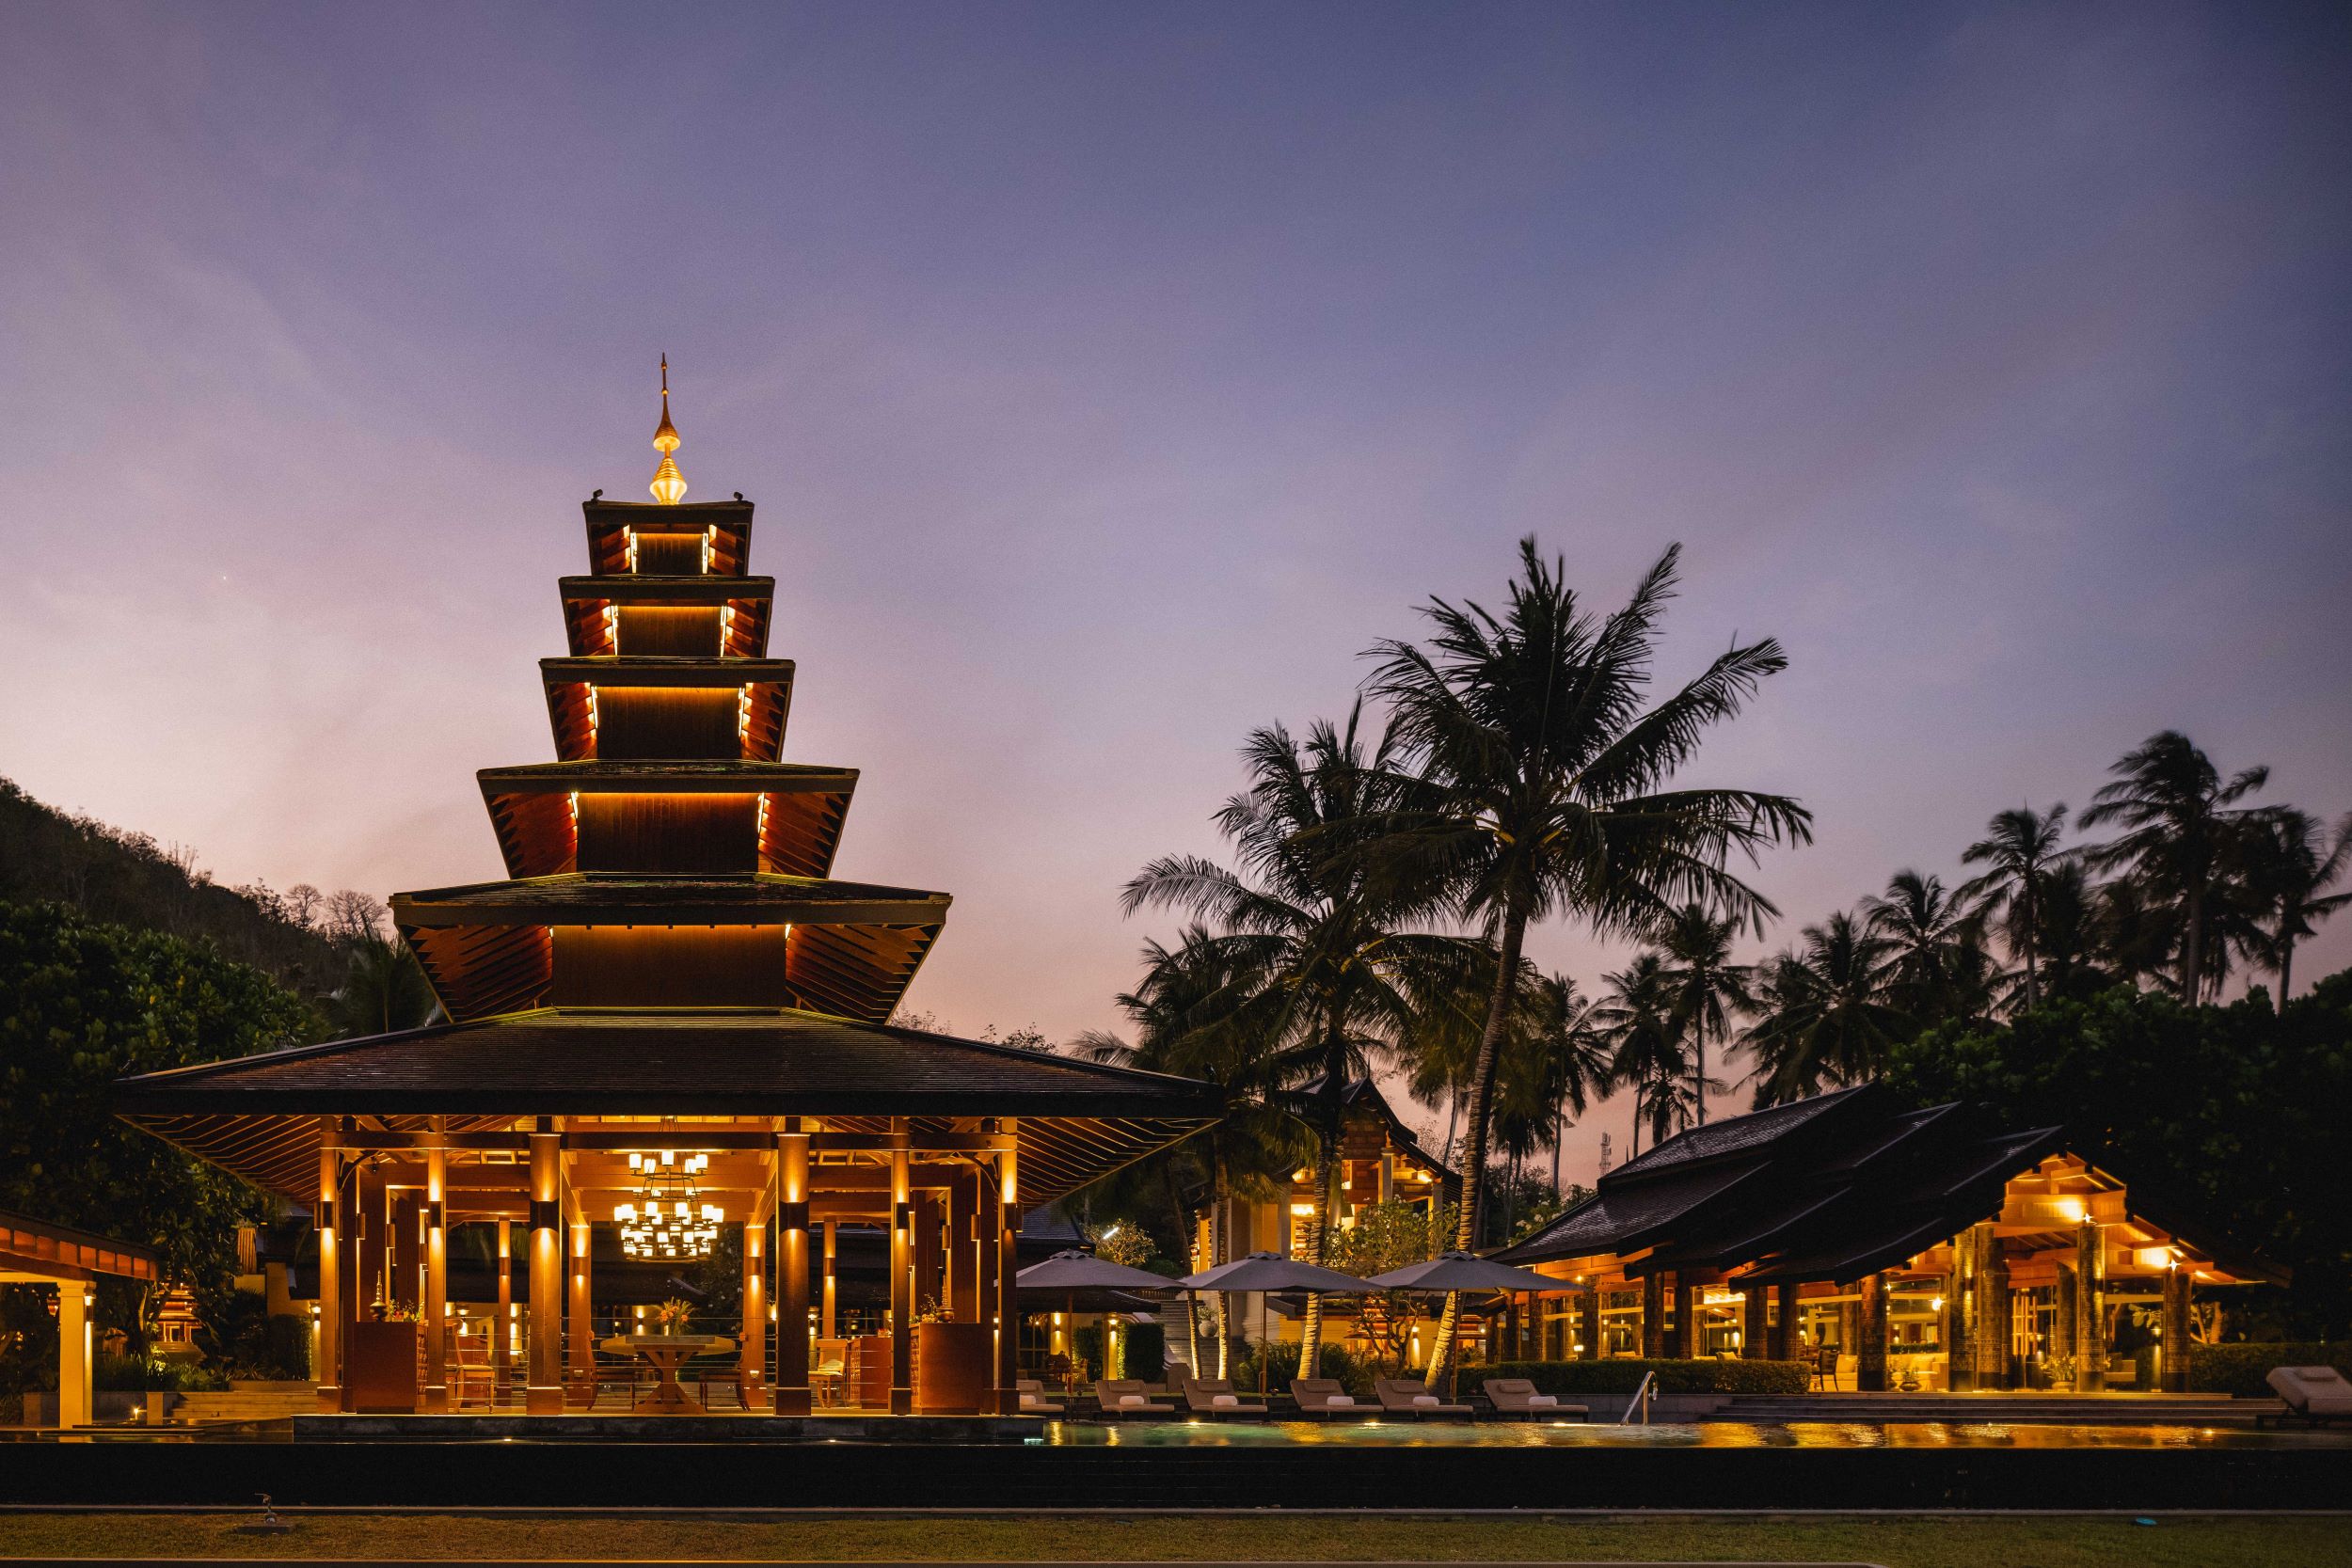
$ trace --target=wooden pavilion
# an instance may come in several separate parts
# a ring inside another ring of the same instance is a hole
[[[2164,1389],[2185,1388],[2193,1290],[2280,1280],[2280,1273],[2071,1146],[2062,1128],[2006,1130],[1965,1104],[1905,1110],[1882,1086],[1867,1085],[1689,1129],[1602,1177],[1594,1196],[1497,1257],[1580,1285],[1547,1309],[1546,1347],[1577,1356],[1721,1354],[1815,1361],[1828,1384],[1851,1389],[1990,1390],[2029,1386],[2096,1391],[2136,1381],[2138,1362],[2110,1354],[2125,1309],[2153,1309],[2157,1380]]]
[[[830,879],[856,771],[781,761],[795,666],[768,655],[774,579],[748,575],[752,503],[683,504],[665,376],[655,504],[585,503],[590,573],[559,583],[568,652],[540,666],[558,761],[483,770],[479,783],[511,879],[395,895],[391,910],[448,1016],[427,1027],[141,1076],[119,1086],[123,1117],[208,1161],[314,1207],[321,1272],[317,1365],[323,1408],[358,1408],[372,1317],[416,1313],[422,1409],[451,1406],[449,1231],[461,1224],[495,1225],[501,1259],[518,1244],[528,1264],[528,1319],[499,1340],[522,1343],[528,1409],[546,1414],[592,1402],[597,1385],[596,1236],[663,1261],[707,1252],[722,1225],[740,1233],[742,1302],[736,1375],[748,1406],[790,1415],[812,1408],[811,1343],[830,1323],[834,1227],[866,1225],[887,1233],[891,1298],[868,1404],[898,1412],[1015,1412],[1014,1255],[1022,1212],[1213,1122],[1224,1107],[1210,1085],[904,1028],[887,1022],[943,926],[947,895]]]

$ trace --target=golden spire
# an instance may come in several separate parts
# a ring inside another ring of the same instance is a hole
[[[676,505],[687,491],[688,485],[671,455],[682,443],[670,416],[668,399],[666,353],[660,360],[662,410],[661,418],[652,443],[656,450],[663,454],[649,488],[658,502],[666,505]]]

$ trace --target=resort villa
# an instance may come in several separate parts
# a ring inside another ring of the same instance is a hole
[[[2117,1313],[2128,1305],[2156,1308],[2155,1382],[2166,1390],[2185,1389],[2194,1290],[2278,1279],[2274,1270],[2152,1201],[2103,1166],[2070,1150],[2062,1129],[1997,1130],[1960,1104],[1904,1111],[1883,1089],[1868,1085],[1700,1126],[1677,1134],[1603,1177],[1594,1196],[1498,1258],[1573,1284],[1573,1294],[1546,1298],[1535,1355],[1754,1356],[1813,1361],[1827,1384],[1851,1389],[1993,1390],[2034,1386],[2089,1392],[2136,1384],[2138,1358],[2111,1355]]]
[[[834,860],[858,777],[852,768],[782,761],[795,666],[770,654],[774,579],[750,574],[752,503],[686,503],[665,387],[653,503],[585,502],[588,573],[559,580],[566,652],[540,662],[556,761],[483,769],[478,784],[510,879],[397,895],[390,906],[447,1018],[427,1026],[144,1075],[118,1085],[120,1116],[310,1211],[314,1402],[326,1412],[652,1410],[1015,1415],[1023,1370],[1079,1348],[1063,1320],[1025,1342],[1016,1280],[1025,1215],[1215,1123],[1226,1106],[1211,1085],[898,1026],[888,1022],[947,917],[946,894],[833,879]],[[1927,1390],[2184,1386],[2194,1292],[2275,1275],[2071,1147],[2062,1130],[1992,1128],[1963,1105],[1909,1111],[1868,1085],[1692,1128],[1606,1175],[1594,1196],[1499,1257],[1558,1280],[1560,1291],[1466,1301],[1462,1352],[1477,1360],[1735,1356],[1806,1361],[1831,1388]],[[1368,1081],[1345,1089],[1337,1227],[1375,1202],[1441,1210],[1459,1186]],[[1268,1197],[1199,1204],[1188,1262],[1307,1251],[1311,1173]],[[664,1293],[723,1248],[740,1263],[725,1321],[681,1322]],[[1334,1335],[1425,1350],[1425,1336],[1371,1321],[1386,1305],[1333,1297]],[[1297,1315],[1262,1294],[1233,1302],[1250,1337],[1295,1338]],[[2152,1306],[2162,1324],[2153,1357],[2115,1354],[2120,1311]]]

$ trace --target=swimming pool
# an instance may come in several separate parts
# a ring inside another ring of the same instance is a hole
[[[1982,1422],[1708,1422],[1618,1425],[1613,1422],[1316,1422],[1184,1420],[1120,1423],[1050,1422],[1032,1445],[1080,1448],[1355,1448],[1831,1449],[2254,1449],[2352,1446],[2352,1433],[2265,1430],[2198,1425],[2066,1425]]]

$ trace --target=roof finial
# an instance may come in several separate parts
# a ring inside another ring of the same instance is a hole
[[[670,416],[668,399],[666,352],[660,359],[662,413],[652,445],[663,455],[649,488],[658,502],[666,505],[676,505],[688,489],[688,485],[671,455],[682,443]]]

